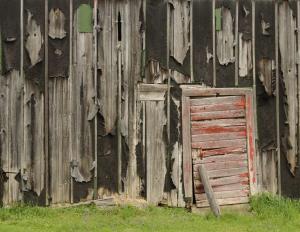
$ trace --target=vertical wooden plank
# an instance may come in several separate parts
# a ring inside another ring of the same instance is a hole
[[[73,154],[72,167],[72,177],[74,178],[73,193],[73,198],[74,202],[91,199],[93,198],[93,172],[90,171],[94,168],[94,135],[93,119],[97,116],[97,107],[94,100],[96,88],[95,88],[92,68],[93,60],[93,32],[88,32],[84,33],[79,31],[79,18],[79,8],[81,4],[87,4],[91,12],[93,2],[90,0],[88,1],[79,1],[73,2],[74,13],[73,28],[73,71],[71,87],[71,96],[72,127],[71,131],[72,137],[72,150]],[[87,18],[89,24],[93,19]]]
[[[239,42],[239,0],[236,1],[235,10],[235,86],[238,86],[239,84],[239,45],[240,47]]]
[[[257,128],[256,137],[258,142],[257,145],[257,153],[260,158],[258,158],[258,166],[260,161],[265,150],[275,146],[276,142],[276,110],[275,85],[265,85],[264,80],[271,80],[267,83],[275,83],[275,31],[276,28],[275,23],[275,5],[274,1],[253,1],[252,8],[253,32],[252,36],[253,44],[253,89],[253,93],[256,97],[256,101],[254,103],[256,110],[256,124]],[[261,174],[258,170],[258,187],[262,184]]]
[[[147,201],[151,204],[157,205],[157,204],[161,203],[164,197],[165,177],[167,170],[166,156],[167,156],[166,150],[166,146],[164,138],[164,127],[166,126],[167,120],[164,110],[165,105],[163,101],[148,101],[145,103],[146,107],[146,139],[147,161]]]
[[[212,24],[213,48],[213,87],[216,87],[216,81],[217,83],[216,76],[216,58],[217,60],[216,53],[216,0],[213,0],[212,3]]]
[[[69,53],[70,51],[69,58],[69,82],[68,80],[69,86],[68,85],[69,90],[69,94],[68,98],[69,98],[70,109],[72,109],[73,103],[72,98],[72,94],[73,70],[73,0],[69,0],[69,28],[69,37],[70,35],[69,44]],[[70,187],[70,192],[69,190],[70,198],[70,203],[73,203],[74,201],[73,193],[74,189],[74,180],[71,174],[72,170],[71,163],[73,159],[73,153],[75,149],[74,148],[72,140],[76,137],[71,133],[74,132],[73,125],[74,127],[74,123],[72,123],[73,113],[72,114],[71,110],[68,118],[70,123],[69,130],[70,137],[69,144],[69,152],[70,150],[69,157],[69,173],[70,179],[69,177]]]
[[[168,20],[167,26],[168,36],[167,50],[169,54],[167,59],[168,67],[171,71],[171,75],[172,81],[175,81],[177,83],[184,83],[191,82],[191,70],[190,66],[191,62],[191,37],[190,27],[191,21],[190,22],[191,6],[191,2],[187,1],[172,0],[169,3],[167,14],[168,14],[167,20]]]
[[[98,93],[97,89],[98,83],[98,59],[97,61],[98,55],[98,44],[97,46],[98,40],[98,34],[97,30],[98,26],[98,0],[94,0],[94,4],[93,17],[94,21],[93,34],[94,56],[93,58],[94,60],[93,64],[94,78],[94,86],[95,90],[94,103],[98,112]],[[96,199],[98,198],[98,182],[97,184],[98,178],[98,140],[97,136],[98,132],[98,127],[97,122],[98,124],[97,117],[97,113],[94,119],[94,181],[94,194],[93,198]]]
[[[193,14],[192,21],[193,26],[191,39],[193,45],[191,53],[193,57],[192,61],[194,81],[198,83],[203,83],[208,86],[213,86],[214,80],[214,58],[213,51],[215,48],[213,44],[214,38],[213,22],[214,18],[213,16],[214,12],[213,1],[209,0],[204,0],[200,1],[191,1]]]
[[[255,145],[254,134],[255,126],[254,128],[253,108],[253,98],[252,94],[248,94],[244,97],[246,97],[246,111],[247,131],[247,145],[248,159],[249,175],[250,189],[251,195],[252,195],[256,194],[257,190],[256,165]]]
[[[21,26],[20,11],[21,6],[20,1],[0,1],[1,6],[0,22],[1,26],[2,60],[1,93],[1,106],[3,110],[0,122],[1,138],[0,146],[1,156],[1,168],[7,179],[2,180],[0,194],[2,203],[5,205],[16,203],[22,199],[21,189],[22,185],[15,177],[20,174],[21,164],[24,148],[24,114],[23,107],[24,97],[23,93],[24,85],[24,79],[21,79],[20,74],[20,53],[21,49],[20,44],[20,31]],[[12,18],[10,17],[12,13],[16,16]]]
[[[48,110],[49,102],[49,96],[48,87],[49,83],[48,70],[48,19],[48,0],[45,0],[44,5],[44,11],[45,17],[44,21],[45,25],[45,48],[44,46],[45,52],[45,65],[44,69],[45,73],[45,104],[45,117],[45,130],[45,142],[44,140],[45,146],[45,168],[46,172],[45,177],[45,185],[46,183],[45,189],[46,193],[45,195],[46,200],[45,198],[46,205],[50,205],[50,201],[51,193],[48,191],[50,190],[49,185],[50,185],[49,178],[49,172],[50,174],[49,165],[49,157],[50,159],[49,152],[49,123],[48,125],[49,117],[49,108]]]
[[[252,1],[246,0],[239,0],[239,7],[238,12],[239,16],[238,29],[238,48],[239,52],[238,57],[238,73],[239,79],[238,79],[240,87],[253,87],[253,79],[255,64],[253,60],[253,54],[255,51],[254,47],[255,37],[253,34],[255,31],[255,19],[253,11],[256,8],[253,6],[256,2]]]
[[[287,144],[285,152],[292,175],[295,175],[295,172],[297,164],[297,152],[298,148],[297,131],[298,116],[297,89],[297,70],[296,66],[297,48],[295,29],[297,28],[295,15],[296,11],[292,6],[295,2],[287,3],[289,2],[283,2],[278,5],[278,29],[280,60],[279,66],[282,73],[286,99],[285,110],[287,114],[286,129],[288,132],[286,144]]]
[[[182,98],[182,126],[183,158],[183,169],[184,189],[184,193],[185,199],[187,203],[192,203],[193,194],[192,179],[192,162],[191,145],[190,124],[190,102],[189,97],[187,97],[183,95]]]
[[[235,21],[236,5],[234,0],[216,0],[215,5],[215,9],[221,9],[221,17],[222,15],[221,22],[221,30],[215,31],[216,37],[216,51],[216,87],[231,87],[235,85],[235,77],[234,79],[235,73],[235,61],[236,63],[235,50],[237,48],[235,44],[235,30],[234,30],[236,23]]]
[[[166,1],[147,0],[146,3],[146,59],[146,79],[147,83],[162,83],[167,80],[168,76],[168,72],[167,61],[169,52],[167,49],[169,41],[167,39],[167,21],[168,23],[167,14],[167,9],[170,4]]]
[[[280,93],[279,66],[279,34],[278,26],[279,28],[278,21],[278,2],[276,2],[275,5],[275,53],[276,73],[276,134],[277,154],[277,160],[278,164],[277,169],[278,177],[278,194],[281,195],[281,144],[280,123]]]

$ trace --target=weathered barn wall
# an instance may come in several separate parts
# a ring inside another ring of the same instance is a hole
[[[196,85],[206,88],[212,87],[235,88],[245,87],[253,89],[257,162],[258,189],[262,191],[281,192],[289,196],[299,196],[300,173],[297,169],[299,148],[299,90],[298,85],[299,71],[298,52],[300,44],[298,29],[300,23],[299,2],[295,1],[239,0],[169,0],[45,0],[0,0],[1,45],[0,50],[0,201],[4,206],[19,201],[47,204],[70,203],[120,194],[133,198],[143,197],[153,204],[163,204],[182,207],[193,201],[184,190],[183,177],[182,98],[180,85]]]

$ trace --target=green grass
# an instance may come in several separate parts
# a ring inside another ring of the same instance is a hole
[[[167,232],[202,231],[207,232],[211,231],[215,232],[224,231],[236,232],[251,231],[259,232],[264,231],[272,232],[273,231],[300,231],[300,201],[296,201],[268,195],[262,195],[251,200],[251,212],[244,212],[222,211],[222,217],[217,219],[211,214],[202,215],[192,214],[183,209],[177,209],[154,207],[142,208],[128,207],[119,207],[100,209],[94,206],[88,206],[72,208],[59,209],[22,206],[4,209],[0,209],[0,231],[7,231],[11,232],[18,231],[57,231],[61,232],[70,231],[101,231],[99,232],[114,231],[130,232],[137,231],[162,231]]]

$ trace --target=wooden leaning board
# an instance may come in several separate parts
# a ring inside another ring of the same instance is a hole
[[[188,103],[183,108],[189,112],[185,114],[189,120],[185,120],[185,131],[189,132],[187,143],[185,147],[189,146],[190,151],[184,153],[184,160],[188,161],[188,156],[191,152],[192,165],[192,170],[184,170],[184,178],[188,187],[188,176],[190,171],[192,171],[193,186],[194,188],[193,195],[197,207],[207,207],[209,205],[198,171],[199,164],[204,164],[217,201],[219,205],[227,205],[248,203],[250,195],[254,193],[256,181],[255,179],[254,156],[253,124],[251,115],[252,109],[250,93],[233,95],[201,95],[201,90],[199,95],[185,96],[185,103]]]

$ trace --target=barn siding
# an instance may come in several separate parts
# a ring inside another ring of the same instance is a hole
[[[275,1],[229,0],[198,1],[184,0],[127,0],[99,1],[95,12],[93,0],[47,0],[47,15],[44,1],[30,0],[0,0],[1,50],[0,103],[0,203],[6,205],[19,201],[47,204],[70,203],[122,194],[131,198],[142,197],[154,204],[164,204],[183,207],[191,199],[185,199],[186,195],[183,177],[183,154],[181,85],[196,84],[202,87],[252,87],[255,94],[257,130],[258,182],[260,190],[278,191],[277,180],[282,180],[283,193],[289,196],[300,196],[296,188],[300,182],[300,174],[297,168],[299,147],[297,143],[299,135],[298,71],[299,25],[299,4],[294,1],[278,3],[278,25],[275,24]],[[281,140],[281,160],[277,154],[279,135]],[[281,162],[282,177],[276,175]],[[276,130],[276,119],[280,126],[280,136]],[[279,33],[278,44],[276,48],[276,27]],[[280,74],[276,90],[276,71]],[[276,64],[276,49],[280,58]],[[50,18],[45,25],[45,16]],[[15,18],[8,17],[14,12]]]

